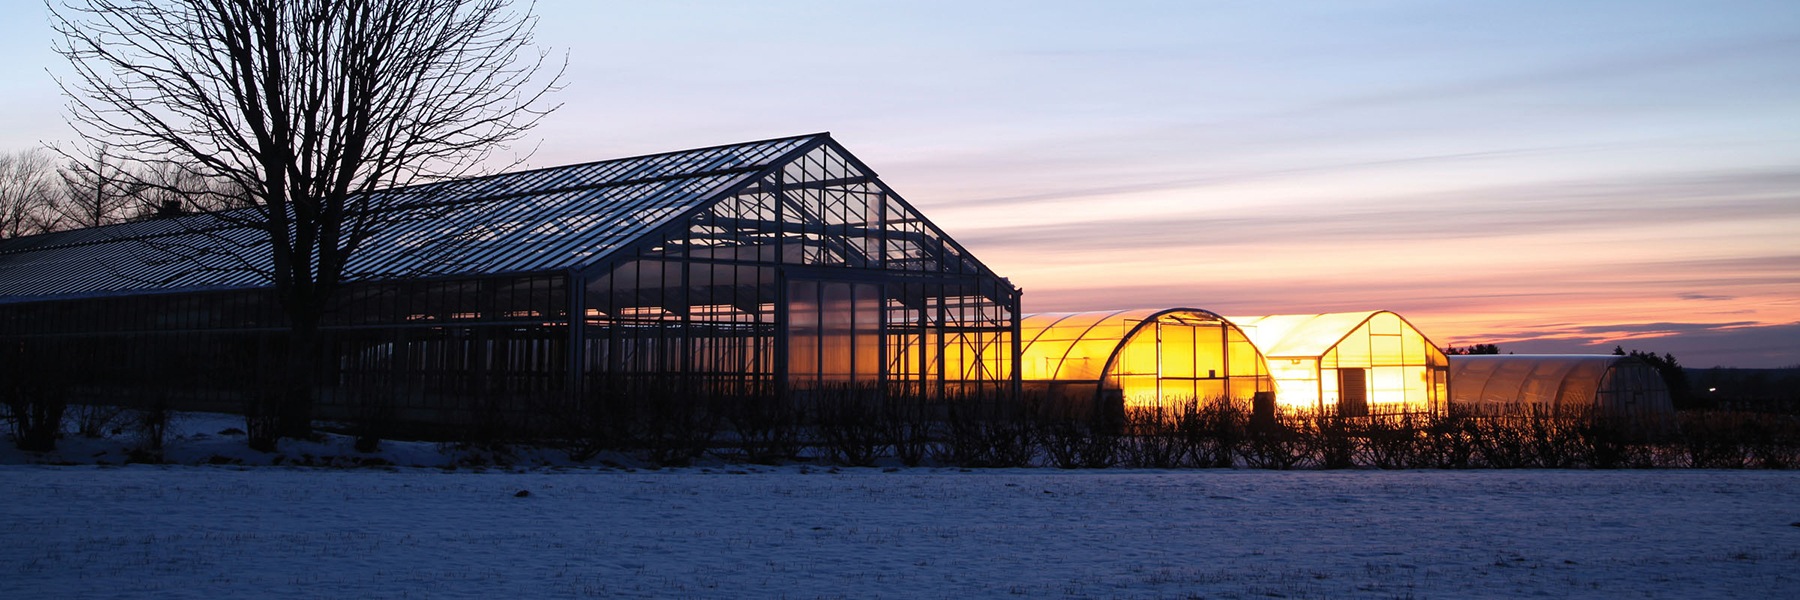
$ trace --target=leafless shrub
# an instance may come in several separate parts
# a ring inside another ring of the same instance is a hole
[[[1120,439],[1120,462],[1133,468],[1171,468],[1184,465],[1187,455],[1186,447],[1178,429],[1178,417],[1176,411],[1157,408],[1127,409],[1124,425],[1124,434]]]
[[[17,448],[26,451],[54,451],[58,434],[62,428],[63,413],[67,405],[63,390],[58,386],[29,386],[15,391],[7,400],[8,416],[13,432],[13,438]]]
[[[1475,426],[1481,430],[1476,440],[1483,467],[1505,469],[1521,468],[1533,466],[1535,462],[1527,430],[1521,420],[1503,416],[1491,416],[1478,419]]]
[[[584,393],[577,395],[543,394],[535,404],[556,412],[538,431],[573,460],[584,461],[610,450],[634,452],[648,461],[667,466],[687,465],[702,455],[718,441],[724,412],[735,409],[734,403],[750,401],[740,397],[726,397],[702,386],[685,383],[668,384],[644,378],[618,376],[591,379]]]
[[[1212,399],[1181,404],[1177,409],[1175,428],[1190,464],[1205,468],[1229,468],[1235,466],[1237,458],[1244,453],[1250,408],[1247,404],[1223,398]]]
[[[1344,469],[1356,466],[1358,447],[1357,440],[1358,428],[1352,418],[1334,414],[1308,418],[1304,421],[1306,437],[1310,446],[1306,453],[1317,459],[1317,467],[1325,469]]]
[[[948,400],[943,438],[933,449],[934,458],[947,464],[964,467],[1016,467],[1029,465],[1037,448],[1036,437],[1037,429],[1022,402],[991,395],[973,395]]]
[[[693,386],[662,386],[650,385],[638,396],[640,403],[633,438],[643,455],[650,461],[667,466],[685,466],[701,456],[715,444],[721,429],[721,406],[762,405],[775,412],[783,404],[770,396],[720,397],[706,389],[697,389]],[[793,413],[790,407],[780,414]]]
[[[639,380],[622,377],[597,377],[589,381],[584,393],[546,395],[541,398],[538,410],[548,417],[540,430],[547,441],[559,448],[572,460],[580,462],[590,460],[604,451],[633,449],[641,446],[636,437],[641,431],[645,403],[649,400],[645,395],[645,385]]]
[[[545,437],[573,461],[584,462],[606,451],[620,449],[629,435],[619,407],[609,406],[605,394],[584,395],[568,395],[553,398],[554,404],[540,408],[551,417],[546,422]]]
[[[125,407],[89,403],[69,406],[67,412],[77,435],[91,439],[102,438],[123,427],[128,411]]]
[[[372,453],[379,450],[381,440],[393,435],[396,420],[392,389],[378,389],[357,393],[352,399],[355,418],[354,428],[355,436],[354,447],[357,452]]]
[[[1312,444],[1307,431],[1306,418],[1293,412],[1278,411],[1270,417],[1266,417],[1265,422],[1248,427],[1243,456],[1248,466],[1266,469],[1287,470],[1301,466],[1309,461]]]
[[[52,342],[39,346],[28,346],[24,344],[8,344],[0,350],[0,404],[4,404],[16,448],[26,451],[54,451],[58,437],[62,431],[64,414],[68,406],[69,386],[77,379],[71,365],[74,355],[59,343]]]
[[[1582,465],[1582,441],[1578,420],[1569,418],[1549,408],[1534,405],[1524,423],[1536,466],[1544,468],[1574,468]]]
[[[1789,414],[1756,413],[1751,419],[1748,448],[1753,463],[1756,467],[1771,469],[1791,469],[1800,466],[1800,416]]]
[[[880,407],[879,424],[895,458],[899,459],[907,467],[919,466],[931,452],[936,438],[939,424],[934,408],[915,393],[890,393]]]
[[[1581,441],[1582,461],[1591,468],[1604,469],[1645,467],[1652,464],[1647,435],[1630,418],[1618,415],[1600,414],[1585,416],[1571,415],[1564,418],[1576,420],[1574,427]]]
[[[1751,419],[1744,413],[1708,410],[1683,412],[1679,417],[1680,439],[1688,457],[1689,465],[1695,468],[1743,468],[1748,466],[1748,453],[1745,448],[1743,436],[1750,427]]]
[[[840,386],[818,391],[812,403],[815,415],[812,419],[823,449],[830,460],[844,466],[871,466],[881,457],[888,446],[886,432],[882,419],[883,412],[877,390],[868,387]]]
[[[801,432],[801,412],[792,401],[773,394],[758,394],[731,397],[725,400],[722,412],[729,431],[733,434],[728,458],[760,464],[775,464],[795,458],[802,447]]]
[[[1370,466],[1383,469],[1399,469],[1417,467],[1421,462],[1421,443],[1419,430],[1411,414],[1397,415],[1377,415],[1364,418],[1360,439],[1360,450]]]
[[[137,442],[133,459],[139,462],[161,463],[168,427],[171,423],[174,414],[165,396],[159,396],[144,407],[132,412],[129,422],[130,428],[136,432]]]
[[[1452,409],[1446,413],[1425,418],[1425,435],[1421,438],[1420,455],[1413,463],[1417,466],[1427,466],[1439,468],[1469,468],[1477,465],[1476,456],[1479,448],[1486,443],[1480,438],[1486,432],[1467,414]]]
[[[1099,430],[1088,420],[1068,418],[1053,418],[1040,421],[1038,439],[1048,465],[1065,469],[1088,468],[1102,468],[1110,466],[1116,461],[1117,436]]]

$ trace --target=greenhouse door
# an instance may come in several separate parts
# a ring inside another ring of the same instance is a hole
[[[832,385],[875,386],[880,380],[883,314],[882,296],[880,284],[823,281],[791,280],[787,283],[788,382],[797,387]]]
[[[1367,399],[1368,388],[1367,383],[1367,369],[1359,368],[1339,368],[1338,372],[1339,376],[1339,392],[1338,415],[1343,416],[1367,416],[1368,412]]]

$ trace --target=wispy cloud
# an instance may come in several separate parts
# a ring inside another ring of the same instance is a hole
[[[1680,331],[1626,337],[1606,335],[1495,338],[1505,350],[1522,353],[1552,352],[1557,353],[1606,353],[1616,345],[1628,350],[1641,350],[1673,354],[1688,367],[1733,366],[1768,368],[1794,366],[1800,362],[1800,323],[1749,326],[1725,324],[1715,327],[1690,327]]]
[[[1598,150],[1613,144],[1573,145],[1417,155],[1375,160],[1343,161],[1257,170],[1241,170],[1192,176],[1072,187],[1036,193],[956,200],[957,207],[1023,204],[1055,200],[1114,196],[1162,190],[1187,190],[1226,185],[1233,185],[1300,175],[1357,171],[1378,168],[1419,166],[1476,159],[1489,159],[1561,153],[1576,150]],[[1033,167],[1044,169],[1056,168],[1060,164],[1085,162],[1074,158],[1066,161],[1044,159],[1048,164],[1037,164],[1029,153],[1002,160],[1031,160]]]
[[[1203,212],[974,229],[957,236],[972,246],[1034,246],[1068,252],[1090,249],[1137,249],[1224,246],[1241,246],[1252,240],[1274,245],[1303,241],[1310,244],[1394,239],[1397,235],[1415,239],[1478,239],[1515,235],[1632,227],[1647,224],[1694,223],[1800,217],[1800,170],[1670,175],[1640,182],[1595,181],[1475,188],[1453,193],[1332,203],[1251,214],[1241,209],[1225,214]]]
[[[1800,48],[1800,35],[1775,35],[1748,39],[1734,40],[1698,46],[1679,47],[1655,53],[1603,57],[1539,69],[1437,85],[1429,85],[1394,91],[1347,98],[1311,105],[1281,114],[1286,116],[1378,106],[1435,103],[1512,91],[1554,86],[1580,85],[1587,86],[1617,78],[1653,74],[1661,75],[1673,70],[1708,66],[1719,62],[1776,55],[1790,55]]]

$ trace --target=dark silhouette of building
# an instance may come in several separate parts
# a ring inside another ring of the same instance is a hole
[[[389,190],[370,200],[386,225],[362,243],[324,321],[318,408],[320,418],[349,417],[376,401],[401,421],[456,424],[533,410],[535,399],[577,395],[622,381],[730,394],[786,395],[823,385],[938,398],[1016,388],[1020,291],[973,257],[825,133],[488,176]],[[265,275],[272,267],[262,233],[237,225],[229,212],[194,214],[0,241],[0,362],[13,365],[5,375],[56,390],[73,400],[237,411],[270,380],[287,325]]]

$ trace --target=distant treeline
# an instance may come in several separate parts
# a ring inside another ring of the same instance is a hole
[[[1800,414],[1800,366],[1784,368],[1760,369],[1714,367],[1703,369],[1685,369],[1685,373],[1691,383],[1692,394],[1708,406],[1726,409]]]

